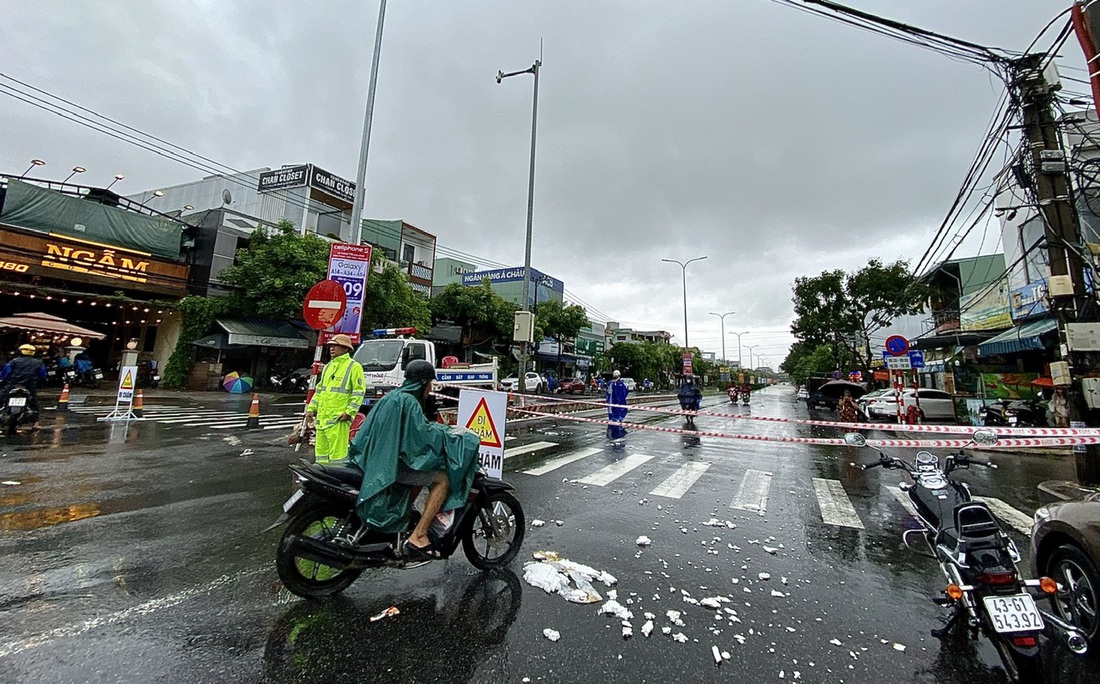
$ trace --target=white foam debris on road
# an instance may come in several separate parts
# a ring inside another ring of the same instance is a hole
[[[673,635],[672,638],[676,641],[680,643],[686,643],[688,639],[682,632],[680,632]]]
[[[545,521],[538,519],[534,519],[531,524],[533,528],[537,528],[542,527],[545,525]]]
[[[838,647],[842,645],[841,641],[835,638],[834,638],[829,641],[830,645],[831,644]]]
[[[716,666],[721,664],[722,660],[721,653],[716,645],[712,645],[712,655],[715,661]]]
[[[903,644],[898,643],[894,642],[892,646],[894,650],[901,651],[899,652],[904,652],[906,648]]]
[[[604,599],[592,585],[597,580],[609,587],[617,583],[617,579],[613,575],[567,559],[561,559],[556,552],[549,551],[539,551],[532,555],[538,560],[524,564],[524,580],[532,586],[542,589],[548,593],[557,593],[570,602],[585,604],[598,602]]]
[[[763,545],[762,547],[765,552],[772,555],[776,555],[778,549],[774,547],[766,546],[768,545]]]
[[[654,623],[652,618],[650,618],[642,625],[641,632],[644,637],[648,638],[651,634],[654,628]]]
[[[774,590],[771,591],[771,596],[777,598],[785,598],[786,594],[780,591]]]
[[[762,581],[765,581],[770,579],[770,574],[766,572],[760,572],[758,575],[758,579]]]
[[[620,604],[618,601],[612,599],[607,601],[597,612],[599,614],[610,614],[622,620],[630,620],[634,617],[633,613]]]
[[[643,535],[637,538],[635,544],[641,547],[646,547],[652,544],[652,540],[648,537]]]
[[[560,638],[560,633],[557,631],[549,628],[545,628],[543,632],[544,637],[552,642],[557,642]]]

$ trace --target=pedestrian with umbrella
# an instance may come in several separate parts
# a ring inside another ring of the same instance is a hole
[[[323,368],[313,396],[307,407],[309,419],[316,427],[315,459],[319,464],[347,458],[351,423],[363,401],[365,392],[365,376],[362,366],[350,356],[354,347],[349,336],[345,334],[334,335],[326,344],[331,360]]]

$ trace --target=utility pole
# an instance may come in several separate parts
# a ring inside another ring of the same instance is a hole
[[[1078,219],[1067,172],[1068,166],[1052,104],[1056,85],[1048,82],[1043,71],[1044,63],[1049,63],[1049,56],[1030,53],[1010,63],[1011,88],[1022,109],[1023,131],[1031,174],[1017,174],[1022,181],[1030,180],[1035,197],[1044,223],[1050,274],[1048,285],[1052,312],[1057,316],[1061,359],[1068,364],[1071,385],[1066,389],[1071,424],[1083,425],[1088,411],[1080,383],[1081,378],[1090,368],[1080,352],[1075,359],[1067,344],[1066,325],[1077,322],[1081,304],[1086,296],[1083,273],[1083,264],[1076,251],[1066,247],[1079,245]],[[1076,472],[1079,484],[1100,484],[1100,444],[1074,449]]]

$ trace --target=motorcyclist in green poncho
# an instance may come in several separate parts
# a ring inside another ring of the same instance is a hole
[[[350,445],[348,458],[365,472],[356,508],[359,518],[366,524],[382,532],[400,532],[405,529],[410,505],[410,486],[429,486],[430,490],[421,518],[405,543],[404,552],[412,559],[423,560],[441,557],[429,535],[429,526],[438,513],[459,507],[466,502],[478,465],[479,438],[471,432],[460,434],[450,431],[446,425],[427,421],[423,404],[431,390],[436,371],[431,363],[423,360],[414,360],[405,368],[405,384],[386,395],[375,404]]]

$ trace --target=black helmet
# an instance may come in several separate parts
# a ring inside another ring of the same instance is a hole
[[[406,381],[412,381],[425,383],[436,380],[436,372],[434,366],[427,360],[418,359],[410,362],[405,369],[405,375]]]

